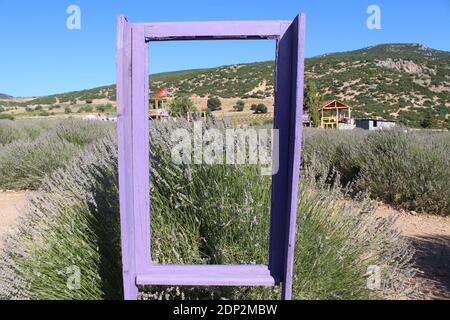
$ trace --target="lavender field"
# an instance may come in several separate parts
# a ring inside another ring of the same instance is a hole
[[[401,130],[371,133],[361,131],[343,132],[309,129],[305,131],[302,171],[298,208],[298,235],[295,260],[294,295],[296,299],[373,299],[397,297],[415,291],[410,281],[416,269],[413,262],[414,246],[394,228],[395,217],[380,217],[376,212],[378,201],[418,214],[450,216],[450,165],[450,133],[444,132]],[[41,121],[5,121],[0,121],[0,189],[34,191],[25,211],[20,214],[19,229],[5,237],[0,254],[0,299],[120,299],[122,295],[117,170],[117,146],[115,128],[112,124],[71,120]],[[152,122],[151,136],[152,248],[154,261],[162,263],[199,264],[267,263],[271,179],[260,175],[257,166],[195,165],[178,166],[171,161],[170,131],[181,126],[192,131],[192,123],[180,121]],[[143,299],[278,299],[277,289],[233,288],[169,288],[147,287],[141,289]],[[380,290],[368,290],[365,274],[371,265],[379,266],[383,275]],[[75,290],[68,285],[73,265],[81,270],[81,282]],[[219,122],[207,125],[222,130],[230,124]]]

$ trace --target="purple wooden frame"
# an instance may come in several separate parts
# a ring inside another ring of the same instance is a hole
[[[305,14],[301,14],[291,21],[184,22],[180,23],[129,23],[124,16],[118,16],[117,62],[117,92],[120,206],[124,295],[127,300],[137,299],[139,285],[234,286],[273,286],[283,283],[282,299],[292,299],[292,285],[298,192],[301,154],[304,71]],[[269,265],[159,265],[152,263],[150,248],[150,184],[149,173],[148,97],[149,93],[148,60],[148,42],[155,41],[190,40],[211,40],[216,39],[272,39],[277,41],[275,95],[275,116],[274,127],[279,130],[279,171],[273,176],[270,236]]]

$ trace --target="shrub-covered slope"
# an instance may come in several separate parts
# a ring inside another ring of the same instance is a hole
[[[5,100],[13,98],[11,96],[1,93],[0,94],[0,99],[5,99]]]
[[[434,118],[435,127],[449,127],[448,119],[450,104],[450,53],[427,48],[418,44],[386,44],[348,52],[329,54],[306,59],[306,78],[317,81],[318,87],[325,100],[337,98],[346,101],[353,106],[357,117],[374,116],[397,119],[411,126],[418,126],[426,116]],[[224,98],[264,98],[273,96],[274,76],[274,63],[270,61],[212,68],[163,73],[151,76],[151,91],[163,87],[168,88],[171,95],[212,95]],[[65,103],[98,99],[115,100],[115,86],[107,86],[94,89],[48,96],[26,102],[27,105]]]

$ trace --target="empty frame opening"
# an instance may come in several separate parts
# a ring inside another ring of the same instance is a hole
[[[149,72],[150,78],[149,115],[151,119],[150,158],[151,254],[153,263],[190,265],[211,264],[268,264],[270,222],[272,170],[271,155],[271,131],[274,113],[274,79],[275,41],[268,40],[246,41],[193,41],[149,42]]]

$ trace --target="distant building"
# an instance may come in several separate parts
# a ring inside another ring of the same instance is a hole
[[[304,110],[302,121],[303,127],[312,127],[312,121],[311,114],[309,112],[305,111]]]
[[[165,108],[167,104],[168,90],[164,88],[157,90],[156,95],[155,93],[155,98],[151,98],[149,104],[149,119],[160,119],[169,117],[169,112]]]
[[[395,127],[396,127],[396,121],[390,120],[381,119],[367,118],[363,118],[361,119],[356,119],[356,127],[359,128],[366,130],[382,130],[391,129]]]
[[[354,123],[351,117],[352,111],[352,107],[341,101],[337,100],[330,100],[323,103],[320,110],[321,114],[321,128],[334,128],[342,130],[350,130],[355,128]]]
[[[164,109],[166,104],[167,104],[168,90],[164,88],[157,90],[157,91],[154,98],[150,98],[149,105],[149,109],[152,110]]]
[[[92,121],[99,121],[100,119],[95,115],[87,115],[83,117],[83,120]]]
[[[112,114],[108,114],[105,119],[105,121],[112,122],[117,122],[118,120],[117,114],[113,113]]]

